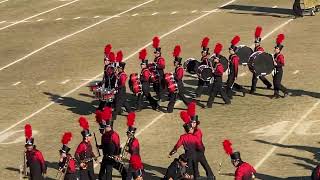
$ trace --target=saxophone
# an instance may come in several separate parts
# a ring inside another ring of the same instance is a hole
[[[63,178],[67,172],[68,167],[69,163],[69,161],[73,158],[69,157],[65,157],[67,158],[65,163],[63,167],[61,168],[60,166],[57,173],[56,178],[59,180],[63,179]]]

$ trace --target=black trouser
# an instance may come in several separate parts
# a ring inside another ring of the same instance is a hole
[[[255,73],[253,73],[252,80],[251,90],[252,92],[256,91],[256,86],[258,79]],[[271,88],[272,84],[267,80],[265,76],[259,76],[259,79],[268,87],[266,88]]]
[[[77,180],[76,174],[74,173],[66,173],[64,179],[65,180]]]
[[[118,170],[122,177],[122,180],[125,180],[127,175],[125,168],[122,169],[120,173],[119,165],[120,167],[120,163],[114,161],[114,160],[107,158],[109,157],[104,156],[100,167],[99,176],[99,180],[112,180],[112,174],[113,168],[117,170]]]
[[[94,170],[93,161],[87,163],[87,168],[85,169],[80,169],[80,180],[96,180],[94,173]]]
[[[186,156],[188,157],[188,161],[187,164],[189,168],[188,167],[188,172],[186,172],[190,175],[193,175],[194,176],[194,180],[196,180],[198,176],[196,175],[197,171],[196,166],[197,168],[197,152],[195,151],[185,151]]]
[[[141,177],[145,176],[144,175],[144,171],[143,169],[135,170],[130,166],[129,166],[127,175],[126,180],[132,180],[132,179],[134,180],[138,177],[140,176]]]
[[[142,94],[139,94],[138,97],[137,109],[140,110],[141,110],[143,102],[143,97],[146,96],[146,97],[153,109],[155,109],[157,106],[157,100],[152,97],[150,93],[150,84],[146,82],[143,82],[142,85]]]
[[[177,82],[178,86],[178,93],[169,93],[169,101],[167,109],[168,114],[169,113],[173,112],[174,106],[177,99],[178,98],[179,98],[183,101],[186,106],[192,101],[190,99],[185,97],[184,90],[184,86],[182,80],[181,82]]]
[[[209,98],[207,103],[207,107],[211,108],[213,103],[214,103],[214,100],[217,95],[220,94],[223,100],[226,104],[230,104],[231,103],[229,98],[228,97],[226,93],[222,88],[223,84],[222,81],[222,77],[215,77],[214,83],[211,86],[210,84],[209,93]]]
[[[162,99],[163,99],[164,91],[165,82],[164,77],[164,70],[162,69],[157,69],[157,71],[159,74],[159,80],[158,82],[153,84],[154,91],[155,91],[157,95],[159,100]]]
[[[199,161],[201,165],[204,169],[206,173],[207,179],[208,180],[214,180],[215,178],[215,177],[210,166],[209,165],[206,158],[204,154],[204,152],[197,152],[197,157],[195,165],[195,169],[194,167],[195,171],[196,169],[195,176],[198,177],[200,176],[198,167]]]
[[[204,87],[206,83],[206,82],[201,79],[198,79],[198,83],[197,88],[195,91],[196,95],[196,97],[201,97],[201,96],[203,92]]]
[[[293,6],[293,12],[295,16],[303,16],[303,12],[301,8],[300,1],[301,0],[295,0]]]
[[[126,90],[124,86],[122,89],[121,87],[115,97],[115,108],[113,112],[113,120],[116,120],[117,115],[121,112],[121,107],[125,107],[126,110],[129,114],[131,111],[131,107],[130,107],[128,102],[127,101]]]
[[[232,73],[228,75],[227,86],[226,92],[229,98],[232,98],[233,94],[233,89],[237,91],[243,92],[244,94],[245,90],[241,85],[240,85],[236,83],[235,84],[235,79],[236,79],[234,74]]]
[[[276,71],[274,76],[273,77],[274,91],[274,95],[278,96],[279,95],[279,91],[281,91],[285,94],[287,93],[287,89],[281,84],[283,74],[283,70],[282,68],[278,68],[274,71]]]
[[[99,100],[99,105],[98,110],[104,111],[103,110],[103,109],[105,106],[112,107],[114,104],[110,102],[104,101]]]
[[[42,174],[43,170],[42,172],[42,168],[41,165],[39,161],[36,160],[34,161],[33,162],[29,164],[30,176],[30,180],[43,180],[44,178]]]

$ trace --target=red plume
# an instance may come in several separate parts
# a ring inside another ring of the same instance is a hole
[[[25,127],[25,136],[28,140],[29,139],[32,137],[32,128],[30,124],[26,124]]]
[[[180,45],[176,45],[173,52],[173,56],[175,57],[179,57],[181,52],[181,49]]]
[[[201,47],[205,47],[204,48],[208,47],[208,46],[210,39],[208,37],[204,37],[206,38],[203,38],[201,45]]]
[[[218,55],[219,54],[221,53],[223,46],[222,44],[218,43],[215,45],[214,52],[214,53]]]
[[[70,132],[65,132],[61,140],[61,143],[65,145],[66,145],[71,141],[72,137],[72,133]]]
[[[196,104],[193,100],[192,102],[188,104],[188,109],[187,110],[188,114],[190,117],[194,117],[196,114]]]
[[[141,60],[145,60],[147,55],[147,50],[146,49],[142,49],[139,53],[139,59]]]
[[[96,110],[95,115],[96,113],[95,119],[96,117],[96,122],[99,123],[102,121],[102,112],[100,110]]]
[[[279,34],[277,37],[276,42],[277,44],[281,44],[284,40],[285,38],[284,34]]]
[[[240,42],[240,37],[237,35],[232,39],[231,44],[235,46]]]
[[[112,108],[110,107],[105,107],[102,113],[102,119],[105,120],[110,120],[112,117]]]
[[[109,59],[111,62],[115,62],[115,56],[114,52],[110,52],[109,55]]]
[[[160,40],[158,36],[157,36],[153,38],[153,46],[154,48],[158,48],[160,43]]]
[[[104,52],[107,56],[111,51],[112,47],[111,44],[107,44],[105,47]]]
[[[186,125],[188,122],[189,124],[190,120],[191,120],[189,115],[187,111],[181,111],[180,113],[180,117]]]
[[[117,53],[116,60],[118,62],[122,62],[123,56],[123,55],[122,51],[118,51]]]
[[[232,144],[230,141],[231,140],[224,140],[223,143],[223,147],[226,153],[226,154],[231,155],[233,153]]]
[[[130,112],[127,117],[127,125],[128,127],[132,127],[134,125],[136,114],[134,112]]]
[[[79,119],[79,123],[82,128],[88,130],[89,129],[89,125],[87,119],[85,117],[81,116]]]
[[[262,27],[261,26],[257,26],[255,32],[255,38],[257,38],[261,37],[262,29]]]

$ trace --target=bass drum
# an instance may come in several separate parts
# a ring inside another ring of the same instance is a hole
[[[187,59],[184,63],[183,66],[186,71],[187,72],[191,74],[196,74],[197,72],[198,66],[199,68],[200,63],[199,61],[193,58],[191,58]]]
[[[210,81],[212,79],[213,75],[213,73],[212,68],[206,65],[201,65],[198,67],[197,74],[198,76],[201,80],[206,81]]]
[[[259,52],[254,52],[250,57],[248,63],[249,70],[254,73],[258,76],[262,76],[270,74],[273,71],[274,67],[273,60],[273,56],[270,54],[265,52],[261,52],[257,51]]]
[[[236,53],[237,56],[239,57],[240,61],[239,63],[242,65],[247,65],[250,57],[253,53],[253,50],[251,48],[244,45],[240,45]]]

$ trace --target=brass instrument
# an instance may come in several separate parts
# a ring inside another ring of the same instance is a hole
[[[127,156],[129,149],[129,144],[132,139],[133,138],[129,137],[126,142],[125,146],[122,148],[122,153],[121,151],[120,159],[125,159]]]
[[[67,157],[66,157],[67,159],[63,167],[61,168],[59,167],[58,171],[56,176],[57,180],[62,180],[67,172],[70,160],[75,158]]]
[[[20,168],[20,174],[24,176],[23,177],[24,179],[29,178],[29,173],[27,167],[28,169],[27,164],[27,162],[26,153],[27,152],[23,151],[23,166],[21,170]]]
[[[81,160],[80,159],[80,164],[83,163],[85,164],[84,168],[83,166],[82,169],[86,169],[87,167],[87,163],[91,162],[92,161],[98,157],[91,157],[93,158],[88,158]]]

